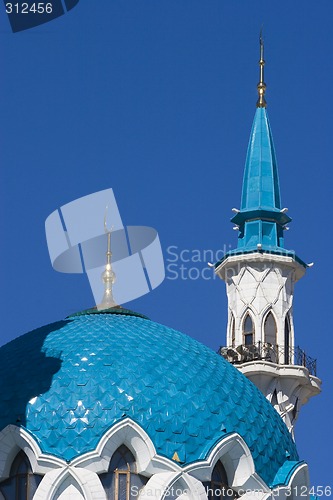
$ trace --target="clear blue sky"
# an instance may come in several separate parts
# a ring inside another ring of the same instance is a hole
[[[302,409],[296,431],[299,454],[309,463],[311,484],[324,486],[332,483],[332,361],[331,357],[332,267],[332,204],[333,4],[332,0],[303,0],[271,2],[254,0],[82,0],[69,13],[43,26],[13,34],[2,5],[0,15],[1,92],[0,117],[1,182],[0,186],[1,226],[2,344],[27,331],[93,305],[93,299],[85,276],[57,274],[50,265],[44,231],[44,220],[54,209],[77,198],[108,187],[113,187],[124,224],[152,226],[158,230],[166,260],[170,245],[182,250],[217,250],[236,244],[236,236],[229,221],[232,207],[239,206],[243,169],[248,139],[255,110],[259,29],[264,24],[268,110],[277,152],[283,202],[293,220],[285,244],[307,262],[315,261],[315,265],[296,286],[294,308],[297,343],[318,360],[318,374],[323,380],[323,392]],[[178,329],[216,349],[225,342],[227,307],[224,283],[216,279],[167,279],[157,290],[127,306],[148,315],[156,321]],[[188,267],[206,267],[203,263],[182,263]]]

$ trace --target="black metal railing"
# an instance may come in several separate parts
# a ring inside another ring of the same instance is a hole
[[[310,374],[316,376],[316,359],[309,356],[299,347],[291,347],[287,348],[283,346],[275,345],[259,341],[258,343],[247,345],[240,345],[236,347],[220,347],[217,353],[233,364],[238,364],[250,362],[256,360],[262,360],[277,364],[292,365],[303,366],[307,368]]]

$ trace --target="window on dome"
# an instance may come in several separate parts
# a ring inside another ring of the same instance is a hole
[[[226,472],[224,467],[220,461],[218,461],[213,470],[210,482],[204,483],[208,499],[208,500],[212,500],[229,499],[237,498],[237,494],[232,488],[228,486],[228,481]]]
[[[254,327],[253,322],[251,317],[248,313],[245,319],[243,328],[244,342],[245,345],[252,345],[254,340]]]
[[[272,313],[270,312],[269,312],[265,319],[264,326],[264,341],[267,343],[275,346],[277,343],[277,329],[275,320]]]
[[[100,478],[108,499],[117,500],[128,500],[137,499],[140,489],[147,483],[148,478],[137,473],[137,470],[134,456],[126,446],[122,445],[115,452],[111,459],[108,472],[100,475]]]
[[[42,478],[42,476],[33,473],[29,460],[23,451],[20,451],[15,458],[12,464],[9,478],[0,483],[0,490],[5,500],[32,500],[35,493]]]

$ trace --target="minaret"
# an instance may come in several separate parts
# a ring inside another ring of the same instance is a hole
[[[316,377],[316,362],[294,343],[293,303],[294,285],[305,273],[307,266],[295,253],[284,248],[284,231],[288,229],[287,224],[292,221],[286,213],[288,209],[282,207],[281,202],[277,163],[271,130],[266,109],[264,73],[264,43],[260,34],[260,78],[257,87],[259,95],[246,158],[240,209],[233,209],[235,214],[231,221],[235,224],[234,229],[238,231],[238,244],[236,249],[230,251],[215,266],[215,273],[226,282],[228,302],[228,318],[226,347],[220,348],[220,353],[232,363],[258,387],[279,413],[292,433],[294,425],[302,405],[306,403],[310,397],[319,393],[321,381]]]

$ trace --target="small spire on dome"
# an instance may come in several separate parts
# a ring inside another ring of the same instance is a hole
[[[259,66],[260,70],[259,77],[259,82],[257,86],[258,95],[259,95],[256,106],[259,108],[266,108],[267,104],[265,98],[266,85],[264,81],[264,67],[265,63],[264,56],[264,43],[262,33],[262,29],[261,27],[259,40],[260,46],[260,55]]]
[[[104,293],[102,301],[97,307],[98,310],[108,309],[109,308],[116,307],[117,305],[114,300],[113,296],[112,287],[116,280],[116,276],[112,268],[111,257],[112,259],[111,244],[111,233],[113,229],[112,225],[108,230],[106,218],[107,214],[108,206],[106,206],[105,214],[104,219],[104,229],[107,236],[107,250],[106,254],[107,260],[105,267],[105,269],[102,274],[101,277],[104,283]]]

